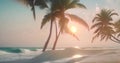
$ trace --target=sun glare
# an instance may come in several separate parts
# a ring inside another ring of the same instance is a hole
[[[77,28],[75,26],[71,26],[70,29],[72,33],[76,33],[77,32]]]
[[[77,46],[74,46],[74,48],[79,49],[81,47]]]

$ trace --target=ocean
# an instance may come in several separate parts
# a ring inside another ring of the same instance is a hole
[[[120,63],[120,48],[106,47],[108,48],[104,47],[91,47],[77,48],[73,48],[73,47],[62,49],[64,48],[58,48],[58,49],[54,51],[49,51],[51,50],[47,49],[50,50],[43,53],[41,52],[42,50],[42,48],[36,47],[0,47],[0,63]],[[13,61],[15,62],[12,62]]]
[[[41,54],[41,52],[42,48],[38,47],[0,47],[0,62],[5,61],[11,61],[21,59],[30,59],[40,54]]]

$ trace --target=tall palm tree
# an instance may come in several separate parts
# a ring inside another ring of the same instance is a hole
[[[34,19],[36,19],[36,14],[35,14],[35,6],[38,6],[43,9],[43,8],[48,8],[47,4],[48,0],[18,0],[20,2],[24,3],[25,5],[29,5],[31,7],[31,10],[33,12],[33,17],[34,17]],[[51,21],[51,23],[50,23],[50,32],[47,40],[43,49],[44,52],[47,47],[48,44],[52,33],[52,27],[53,27],[53,18],[52,18],[52,12],[44,16],[44,18],[41,24],[41,29],[46,22]],[[51,18],[52,18],[52,19]],[[51,19],[51,20],[50,20]]]
[[[35,6],[39,6],[41,8],[39,9],[48,8],[47,4],[48,0],[17,0],[20,2],[28,6],[28,4],[31,8],[32,13],[33,11],[33,15],[34,19],[36,19],[35,8]],[[54,16],[52,16],[52,14],[53,12],[50,13],[44,16],[44,18],[42,22],[41,29],[45,23],[49,21],[50,21],[50,19],[51,19],[50,27],[50,32],[47,40],[43,49],[44,52],[45,50],[46,49],[50,39],[52,32],[53,22],[53,18],[52,19],[50,18]]]
[[[82,4],[77,2],[80,0],[24,0],[21,2],[26,2],[24,3],[30,6],[32,11],[33,11],[33,15],[35,19],[36,18],[35,15],[35,6],[40,6],[40,8],[48,8],[50,12],[44,16],[44,17],[41,24],[41,28],[43,28],[43,27],[46,23],[50,21],[51,22],[50,25],[50,32],[47,40],[44,46],[43,51],[45,51],[49,42],[50,38],[52,34],[53,21],[54,23],[55,21],[56,29],[56,39],[54,44],[53,49],[55,49],[56,44],[61,32],[63,32],[64,29],[67,33],[68,33],[77,38],[77,36],[72,34],[70,33],[72,32],[68,32],[69,30],[67,26],[67,25],[69,21],[69,19],[65,17],[66,15],[65,15],[65,11],[72,8],[77,8],[75,7],[83,8],[81,7],[85,8],[86,7]],[[78,22],[81,24],[82,24],[88,28],[88,25],[84,22],[85,21],[79,18],[79,20],[80,21],[75,20]],[[58,26],[56,21],[59,21],[58,22],[60,26],[60,30],[58,34],[57,30],[57,26]],[[77,16],[68,14],[67,15],[68,16],[71,18],[78,18]],[[48,2],[52,5],[48,6],[47,6],[46,2]],[[58,20],[57,19],[58,17]]]
[[[120,42],[117,41],[119,41],[115,36],[114,38],[115,30],[112,28],[114,27],[114,23],[112,22],[113,20],[112,16],[117,15],[119,15],[117,13],[113,12],[113,10],[102,9],[100,13],[98,15],[97,13],[93,20],[93,21],[91,22],[96,23],[92,25],[91,29],[95,28],[94,34],[95,34],[92,40],[92,43],[94,39],[100,37],[102,41],[103,40],[108,40],[109,39],[117,43],[120,43]]]
[[[75,21],[78,21],[80,24],[82,24],[88,28],[88,25],[84,21],[84,20],[74,15],[66,14],[65,11],[72,8],[77,8],[78,7],[78,8],[87,8],[82,4],[77,2],[79,2],[79,0],[58,0],[56,1],[56,0],[54,0],[52,1],[51,10],[54,11],[54,14],[56,18],[58,18],[59,19],[58,22],[60,26],[60,29],[57,36],[57,35],[54,43],[53,48],[52,48],[54,51],[55,48],[57,43],[57,41],[60,35],[60,32],[63,32],[64,29],[66,29],[66,28],[68,29],[67,25],[69,21],[69,19],[65,17],[66,16],[68,15],[69,18],[73,18],[74,19],[74,18],[78,18],[78,20]],[[73,35],[75,37],[77,38],[78,37],[70,33],[69,34]],[[57,31],[57,28],[56,28],[56,31]],[[74,21],[74,20],[71,20]],[[56,21],[56,20],[55,20]],[[70,30],[69,30],[70,31]],[[68,33],[68,32],[67,32]],[[57,34],[57,33],[56,33]]]

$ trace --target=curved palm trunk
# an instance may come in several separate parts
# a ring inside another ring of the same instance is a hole
[[[56,34],[56,38],[57,38],[57,34],[58,30],[57,27],[57,23],[58,22],[54,21],[55,23]]]
[[[46,49],[50,40],[52,33],[53,21],[51,20],[50,28],[50,32],[47,40],[42,51],[44,52]]]
[[[61,28],[55,40],[52,50],[55,50],[58,40],[59,36],[60,36]]]

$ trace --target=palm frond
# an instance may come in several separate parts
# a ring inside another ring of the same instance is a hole
[[[78,1],[80,0],[73,0],[72,2],[68,4],[65,8],[66,8],[66,10],[73,8],[86,8],[86,6],[82,4],[77,2]]]
[[[118,33],[117,37],[120,37],[120,33]]]
[[[35,4],[33,5],[38,6],[42,9],[47,8],[48,8],[47,4],[45,3],[48,1],[44,0],[35,0]]]
[[[94,24],[91,26],[91,30],[92,29],[96,27],[102,26],[102,22],[99,22]]]
[[[78,3],[77,2],[76,7],[83,8],[87,9],[86,8],[86,6],[80,3]]]
[[[32,10],[34,19],[36,20],[35,8],[33,4],[33,7],[30,9]]]
[[[114,13],[110,14],[110,16],[116,15],[119,16],[118,13]]]
[[[73,21],[80,24],[81,25],[82,25],[88,29],[89,31],[89,27],[87,23],[81,18],[75,15],[69,14],[65,14],[70,17],[71,21]]]
[[[115,28],[119,30],[120,28],[120,19],[114,23]]]
[[[51,14],[46,14],[48,15],[45,15],[41,23],[41,30],[45,24],[50,21],[52,17],[51,18]]]
[[[102,27],[97,28],[94,32],[94,35],[96,33],[100,33],[102,29]]]
[[[93,23],[100,18],[98,17],[94,17],[92,21]]]
[[[107,37],[105,35],[101,35],[100,41],[102,41]]]
[[[92,38],[91,42],[93,43],[95,39],[99,37],[100,34],[98,33],[93,37]]]

